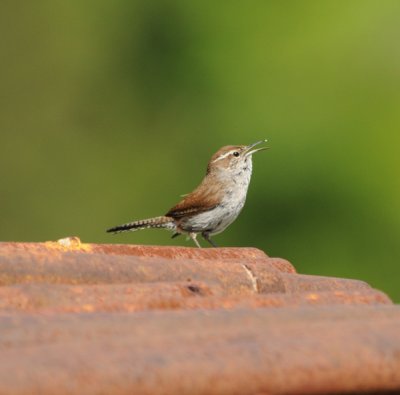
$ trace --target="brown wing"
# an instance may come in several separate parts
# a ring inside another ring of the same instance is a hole
[[[217,185],[208,177],[203,180],[203,182],[194,191],[183,198],[179,203],[169,210],[166,216],[176,218],[181,218],[185,216],[190,216],[210,210],[217,206],[221,200],[221,185]]]

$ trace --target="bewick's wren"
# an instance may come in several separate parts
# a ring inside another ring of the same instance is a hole
[[[213,246],[217,247],[210,237],[223,231],[237,218],[244,205],[252,171],[252,156],[255,152],[267,149],[267,147],[252,149],[257,145],[268,140],[264,140],[247,146],[224,146],[213,155],[207,167],[206,175],[200,185],[192,192],[186,196],[163,216],[131,222],[108,229],[107,231],[116,233],[149,228],[164,228],[174,231],[173,237],[187,233],[197,246],[201,247],[196,238],[199,233]]]

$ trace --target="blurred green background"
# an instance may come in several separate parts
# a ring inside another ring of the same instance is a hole
[[[2,1],[0,17],[0,84],[1,177],[0,190],[1,214],[0,240],[42,241],[77,235],[85,242],[172,244],[193,245],[182,238],[171,240],[168,232],[153,230],[117,235],[105,234],[105,228],[132,220],[163,214],[185,193],[190,192],[203,177],[208,159],[223,144],[247,144],[267,137],[272,149],[254,156],[254,171],[246,206],[238,220],[215,240],[220,246],[254,246],[292,261],[299,272],[362,279],[387,292],[395,301],[400,302],[400,182],[399,178],[400,108],[400,1],[381,0],[210,2],[127,0],[68,1],[40,0],[34,1]]]

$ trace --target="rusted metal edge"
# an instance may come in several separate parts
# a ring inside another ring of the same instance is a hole
[[[152,310],[201,309],[222,309],[300,306],[308,305],[313,306],[343,304],[391,304],[390,300],[384,293],[374,290],[354,290],[320,291],[296,293],[283,293],[236,295],[229,295],[220,287],[210,287],[205,283],[195,282],[174,283],[153,283],[94,285],[81,285],[77,286],[44,284],[29,284],[0,287],[0,311],[19,312],[38,312],[42,313],[67,312],[116,312],[127,311],[132,312]]]
[[[38,254],[22,249],[18,252],[6,253],[0,248],[0,286],[6,286],[17,284],[29,284],[36,283],[82,285],[131,283],[188,282],[195,281],[205,283],[211,290],[215,287],[221,287],[227,295],[239,295],[265,293],[292,293],[334,290],[371,290],[368,284],[361,281],[294,274],[280,271],[267,260],[182,259],[175,260],[156,257],[152,258],[122,255],[109,255],[93,253],[58,252],[54,253],[46,252]]]
[[[0,242],[0,256],[22,255],[41,258],[44,255],[51,257],[73,252],[77,253],[143,257],[146,258],[160,258],[176,260],[186,260],[190,259],[199,260],[230,260],[263,261],[267,261],[278,270],[283,272],[294,273],[296,272],[292,264],[286,260],[281,258],[269,258],[263,251],[256,248],[203,248],[203,249],[188,247],[162,246],[154,246],[123,244],[100,244],[82,243],[78,237],[69,237],[55,242],[51,241],[42,243],[12,242]]]

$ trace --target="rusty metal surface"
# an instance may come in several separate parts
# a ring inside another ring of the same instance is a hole
[[[188,247],[156,246],[112,244],[95,244],[81,243],[78,238],[66,238],[59,242],[32,243],[0,242],[0,258],[10,257],[19,258],[27,260],[40,261],[54,259],[59,259],[66,253],[72,252],[77,253],[143,257],[148,258],[162,258],[174,260],[215,260],[232,261],[236,260],[257,261],[268,261],[270,265],[274,266],[280,271],[291,273],[295,273],[296,271],[292,264],[286,260],[281,258],[270,258],[261,250],[254,248],[220,248],[216,249],[208,248],[201,249]]]
[[[181,248],[185,251],[180,253],[180,247],[150,247],[149,256],[144,256],[142,247],[140,256],[132,254],[125,255],[93,253],[93,245],[86,245],[78,250],[49,247],[45,244],[23,243],[0,243],[0,286],[19,284],[39,283],[80,285],[94,284],[143,283],[170,282],[190,282],[194,280],[206,283],[213,288],[221,287],[230,294],[276,293],[334,290],[365,290],[370,288],[366,283],[356,280],[300,275],[287,271],[286,261],[268,257],[260,251],[253,249],[235,249],[231,252],[227,249],[222,249],[221,255],[235,257],[231,259],[218,258],[218,249],[209,249],[217,258],[211,259],[209,253],[202,254],[196,251],[208,251],[194,248]],[[174,250],[179,259],[164,258],[161,251],[168,250],[169,256]],[[277,263],[285,265],[283,271],[279,270]],[[182,258],[183,253],[192,258]],[[154,249],[160,252],[154,257]],[[193,257],[188,250],[193,250]]]
[[[0,287],[0,311],[15,312],[19,311],[32,312],[109,312],[190,309],[219,309],[275,307],[311,305],[344,304],[391,304],[390,299],[383,293],[375,290],[331,291],[306,292],[291,294],[280,293],[245,295],[230,295],[221,287],[214,286],[210,288],[206,283],[193,282],[189,283],[155,283],[121,284],[82,286],[43,284],[27,284],[4,287]]]
[[[400,390],[400,308],[393,306],[337,306],[323,307],[319,306],[277,309],[236,309],[232,311],[189,311],[125,314],[121,313],[107,314],[31,315],[0,315],[1,335],[0,394],[114,394],[256,394],[298,394],[358,392],[367,391]]]
[[[66,238],[57,242],[35,243],[0,243],[0,394],[15,395],[56,394],[205,394],[307,394],[380,392],[400,389],[400,308],[393,305],[388,297],[362,281],[297,274],[290,262],[280,258],[271,258],[261,251],[253,248],[198,249],[185,247],[160,247],[84,244],[77,238]]]

